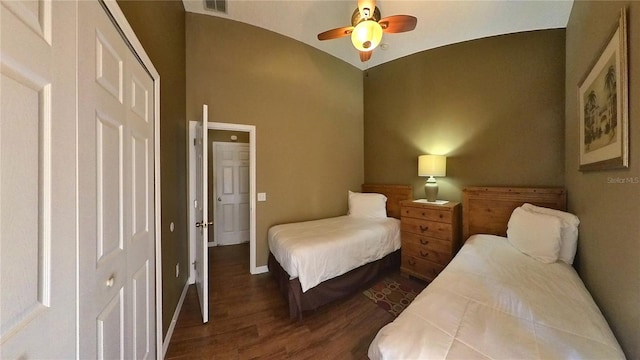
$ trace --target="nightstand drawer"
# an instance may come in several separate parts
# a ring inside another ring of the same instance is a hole
[[[426,220],[436,221],[440,222],[451,223],[451,211],[420,208],[414,207],[403,207],[401,212],[402,217],[407,217]]]
[[[432,239],[428,245],[423,245],[419,242],[407,241],[403,243],[402,253],[416,258],[427,260],[443,265],[445,265],[450,261],[451,257],[451,250],[436,246],[436,249],[432,245],[436,243]]]
[[[452,226],[451,224],[435,222],[411,218],[402,217],[401,222],[401,231],[433,237],[449,241],[452,241]]]
[[[437,251],[443,253],[451,253],[451,242],[444,240],[422,235],[406,232],[401,233],[403,247],[406,244],[415,244],[416,246],[420,246],[428,248],[432,250]]]
[[[401,270],[405,272],[428,280],[432,280],[443,270],[445,266],[440,264],[435,263],[430,261],[418,258],[414,256],[407,256],[403,253],[402,255]]]

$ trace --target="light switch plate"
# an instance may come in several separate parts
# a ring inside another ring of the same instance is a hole
[[[257,196],[257,201],[266,201],[266,193],[258,193]]]

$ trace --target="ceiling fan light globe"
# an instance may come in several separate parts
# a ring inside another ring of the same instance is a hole
[[[377,47],[381,41],[383,32],[381,25],[375,21],[371,20],[365,20],[357,24],[354,28],[351,34],[351,39],[354,47],[360,51],[370,51]]]

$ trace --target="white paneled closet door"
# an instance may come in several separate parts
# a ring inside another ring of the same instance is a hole
[[[75,355],[76,292],[75,177],[75,113],[76,103],[75,80],[75,38],[76,8],[73,2],[29,1],[11,1],[0,2],[0,271],[0,359],[69,358]]]
[[[79,67],[78,89],[81,99],[78,109],[79,211],[80,260],[79,271],[79,325],[80,358],[117,359],[148,359],[156,357],[155,334],[154,184],[153,179],[154,169],[153,82],[98,2],[81,0],[78,5],[78,37]]]

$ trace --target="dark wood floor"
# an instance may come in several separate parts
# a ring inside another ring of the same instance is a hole
[[[210,248],[210,322],[202,324],[195,285],[190,286],[167,352],[166,359],[249,359],[258,358],[287,359],[328,358],[353,359],[366,359],[368,347],[378,330],[384,325],[393,320],[393,316],[370,301],[360,291],[346,299],[329,304],[315,311],[306,313],[303,322],[289,319],[287,303],[269,274],[249,275],[249,249],[248,244]],[[391,277],[400,277],[396,271]]]

